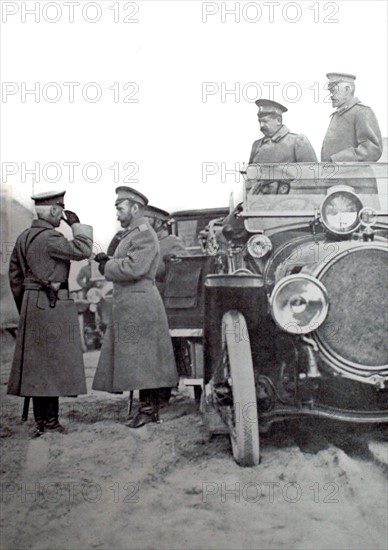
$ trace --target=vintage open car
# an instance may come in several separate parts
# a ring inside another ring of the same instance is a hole
[[[362,163],[319,164],[304,163],[249,165],[244,174],[243,202],[224,219],[211,222],[203,233],[204,254],[168,261],[164,299],[171,330],[193,341],[194,356],[191,383],[201,384],[204,421],[210,433],[225,433],[230,435],[234,459],[242,466],[258,465],[260,459],[259,438],[275,422],[299,416],[319,417],[350,422],[379,423],[388,421],[387,314],[387,256],[388,252],[387,163]]]

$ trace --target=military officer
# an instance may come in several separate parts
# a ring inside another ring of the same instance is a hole
[[[344,73],[327,73],[328,83],[332,104],[336,109],[331,116],[331,120],[322,145],[321,158],[323,162],[370,162],[376,161],[381,157],[383,149],[380,129],[375,115],[371,108],[363,104],[358,98],[354,97],[356,76]]]
[[[156,275],[156,282],[161,283],[165,282],[166,268],[164,260],[174,256],[180,257],[188,255],[187,251],[179,237],[170,233],[169,226],[171,217],[169,213],[159,208],[147,204],[146,216],[157,235],[160,249],[160,256],[159,263]]]
[[[168,212],[153,206],[147,204],[146,216],[157,235],[160,249],[160,255],[156,278],[157,286],[162,298],[164,294],[166,274],[166,266],[165,261],[173,257],[183,257],[189,255],[180,238],[170,233],[170,224],[171,216]],[[172,342],[177,369],[180,376],[187,374],[185,347],[185,342],[180,338],[172,338]],[[161,404],[168,403],[173,388],[161,388],[159,395]]]
[[[15,351],[8,386],[8,394],[32,397],[36,429],[34,435],[39,437],[46,429],[61,432],[63,428],[58,421],[58,396],[73,396],[86,393],[86,388],[78,321],[76,308],[68,293],[68,278],[71,260],[81,260],[89,257],[92,251],[92,230],[91,226],[81,224],[77,215],[65,209],[64,200],[65,191],[39,193],[32,197],[37,215],[30,228],[26,230],[18,237],[10,259],[9,274],[11,288],[20,316]],[[73,240],[68,240],[56,229],[60,224],[61,219],[65,220],[73,231]]]
[[[159,262],[159,246],[156,234],[145,217],[145,210],[148,200],[143,194],[129,187],[121,186],[116,189],[117,196],[116,203],[117,217],[124,231],[120,235],[112,257],[102,253],[94,258],[101,264],[99,268],[107,280],[113,282],[113,301],[111,315],[105,335],[92,389],[111,392],[142,390],[140,407],[136,415],[129,421],[128,427],[137,428],[151,422],[157,422],[159,418],[159,388],[176,386],[178,379],[166,315],[161,297],[154,282]]]
[[[258,118],[261,132],[264,134],[264,137],[254,142],[249,160],[249,164],[263,163],[302,162],[317,162],[317,158],[313,148],[306,136],[302,134],[291,133],[283,123],[282,118],[283,113],[287,112],[287,108],[280,104],[274,101],[264,99],[260,99],[255,102],[258,107]]]

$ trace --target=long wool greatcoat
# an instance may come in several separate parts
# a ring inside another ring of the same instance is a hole
[[[375,115],[371,108],[361,103],[359,99],[355,97],[345,105],[341,107],[331,115],[331,120],[323,142],[321,154],[322,162],[371,162],[376,161],[381,157],[383,149],[380,129]]]
[[[92,389],[111,392],[176,386],[178,379],[173,351],[166,315],[161,297],[155,284],[155,280],[159,259],[159,248],[157,236],[145,217],[140,217],[121,236],[113,257],[105,266],[105,278],[113,283],[113,300],[110,319],[104,339]]]
[[[83,360],[77,312],[74,302],[68,298],[67,283],[71,260],[81,260],[89,257],[92,250],[92,227],[81,224],[72,224],[73,240],[69,241],[48,222],[39,219],[32,222],[32,226],[18,237],[10,259],[9,274],[11,289],[20,313],[18,332],[7,393],[22,396],[71,396],[86,393],[86,389]],[[51,307],[47,295],[42,289],[42,284],[49,282],[60,288],[55,307]]]
[[[291,133],[285,125],[282,125],[280,129],[271,137],[264,137],[254,142],[252,148],[249,164],[264,163],[301,162],[317,162],[317,158],[313,148],[307,137],[302,134]]]

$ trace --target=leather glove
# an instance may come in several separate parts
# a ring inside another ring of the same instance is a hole
[[[100,262],[98,266],[98,269],[101,274],[104,275],[105,271],[106,264],[108,260],[106,260],[101,262]]]
[[[70,227],[75,223],[80,223],[79,216],[78,218],[77,214],[69,210],[64,210],[64,213],[66,217],[64,220]]]
[[[103,253],[98,253],[94,258],[95,261],[99,263],[104,262],[106,263],[110,258],[106,253],[102,252]]]
[[[98,253],[94,258],[95,261],[99,263],[98,269],[101,274],[104,275],[106,263],[110,260],[110,257],[105,253]]]

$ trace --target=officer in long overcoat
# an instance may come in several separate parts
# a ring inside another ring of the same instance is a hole
[[[287,127],[283,124],[282,116],[288,109],[279,103],[274,101],[264,99],[260,99],[255,102],[258,107],[258,118],[261,132],[264,134],[264,137],[254,142],[248,164],[265,163],[300,162],[317,162],[317,158],[313,148],[307,137],[302,134],[291,133]]]
[[[356,76],[344,73],[327,73],[328,83],[332,104],[336,109],[331,116],[331,120],[322,145],[321,158],[323,162],[371,162],[378,161],[382,154],[383,149],[381,133],[376,116],[371,108],[363,104],[358,98],[354,96]]]
[[[18,237],[10,259],[9,274],[11,288],[20,316],[14,356],[8,386],[8,394],[32,397],[36,427],[35,436],[41,435],[45,429],[64,431],[58,420],[58,396],[75,396],[86,392],[86,388],[77,311],[74,302],[69,299],[68,286],[68,278],[71,260],[81,260],[89,257],[92,251],[92,226],[81,224],[75,213],[64,210],[64,191],[40,193],[33,196],[38,219],[33,220],[31,227],[27,229]],[[71,226],[74,240],[68,240],[54,228],[59,226],[62,218]]]
[[[178,378],[164,305],[155,283],[155,278],[159,261],[159,248],[157,236],[144,215],[144,209],[149,200],[144,195],[129,187],[121,186],[116,189],[117,195],[116,206],[118,219],[124,229],[120,236],[112,258],[103,253],[97,255],[94,259],[100,263],[100,270],[108,281],[113,281],[113,299],[111,315],[105,335],[95,376],[92,387],[96,390],[115,392],[143,390],[139,411],[127,425],[136,428],[150,422],[158,422],[159,398],[158,388],[173,387],[178,383]]]

